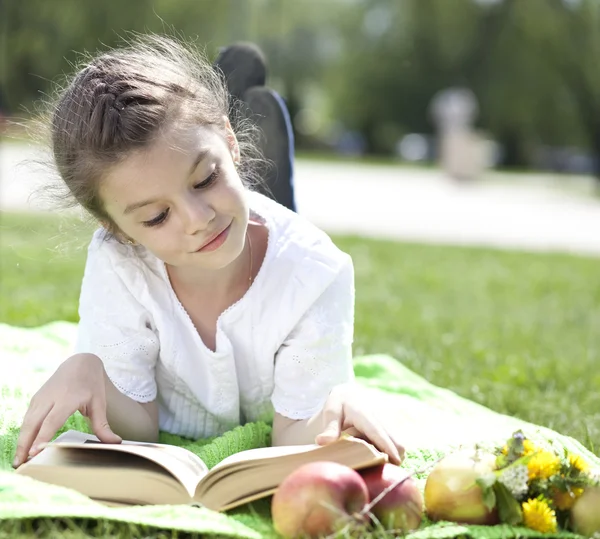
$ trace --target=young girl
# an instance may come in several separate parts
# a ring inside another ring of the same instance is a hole
[[[61,94],[51,119],[52,149],[58,172],[75,199],[102,224],[91,241],[81,290],[77,349],[33,397],[22,424],[14,463],[15,468],[37,452],[77,409],[88,418],[95,434],[104,442],[117,443],[122,439],[155,441],[160,430],[192,438],[215,436],[247,421],[273,421],[273,444],[331,443],[344,429],[364,437],[389,454],[391,462],[400,462],[402,447],[365,407],[353,385],[352,351],[354,295],[353,268],[350,257],[335,246],[328,236],[292,211],[249,189],[257,160],[246,131],[233,132],[228,117],[228,95],[222,80],[202,57],[170,39],[154,37],[139,39],[127,48],[103,54],[84,66]]]

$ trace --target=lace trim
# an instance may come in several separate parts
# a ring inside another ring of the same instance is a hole
[[[146,342],[137,342],[135,336],[113,343],[97,343],[98,355],[103,362],[108,376],[111,381],[120,392],[139,402],[149,402],[155,399],[157,395],[156,379],[144,363],[153,359],[155,351],[158,347],[158,341],[153,334]],[[131,389],[131,387],[152,387],[150,392],[141,392]],[[126,346],[132,342],[133,346]],[[136,356],[140,360],[135,360]]]
[[[309,409],[305,410],[293,410],[284,406],[280,406],[274,401],[273,404],[275,412],[290,419],[297,420],[302,420],[309,419],[315,415],[320,412],[324,405],[325,401],[319,405]]]
[[[106,349],[119,347],[130,343],[131,342],[136,340],[137,336],[133,336],[120,341],[113,343],[107,344],[97,343],[97,346],[100,348]],[[149,357],[149,353],[148,348],[150,347],[138,343],[138,345],[133,347],[128,351],[142,352]],[[148,339],[155,346],[159,343],[154,339]]]
[[[128,389],[115,380],[113,376],[107,373],[108,377],[115,387],[123,394],[129,397],[138,402],[142,403],[146,403],[151,402],[155,400],[157,396],[157,391],[156,387],[149,393],[143,393],[145,394],[135,392]]]

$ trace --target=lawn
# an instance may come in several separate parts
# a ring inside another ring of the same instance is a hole
[[[555,254],[531,254],[493,250],[416,245],[351,237],[334,237],[337,244],[352,255],[355,263],[357,292],[355,354],[388,352],[431,381],[502,413],[511,414],[578,438],[596,454],[600,454],[600,390],[600,283],[597,259]],[[90,228],[58,216],[3,214],[0,223],[0,322],[31,327],[58,319],[77,321],[77,302]]]

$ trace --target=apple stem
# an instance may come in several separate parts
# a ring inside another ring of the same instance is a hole
[[[448,455],[444,455],[426,465],[421,468],[411,472],[401,479],[398,480],[385,489],[363,508],[360,512],[350,515],[351,521],[340,530],[337,531],[333,534],[327,536],[323,539],[332,539],[346,533],[354,523],[364,523],[364,518],[378,502],[396,487],[415,475],[423,473],[430,469]]]
[[[414,476],[425,472],[434,466],[445,457],[441,457],[423,467],[408,474],[404,477],[391,484],[380,493],[369,503],[362,509],[361,514],[364,515],[371,511],[374,506],[390,492],[403,483]]]

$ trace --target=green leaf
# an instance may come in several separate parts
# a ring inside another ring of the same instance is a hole
[[[495,507],[496,503],[496,496],[494,492],[493,487],[497,480],[497,475],[494,473],[490,473],[476,479],[477,485],[481,488],[483,501],[487,508],[491,510]]]
[[[508,457],[502,454],[499,454],[496,458],[496,469],[500,469],[504,468],[509,465]]]
[[[524,450],[524,441],[526,438],[524,434],[521,430],[517,430],[517,431],[513,433],[512,438],[507,442],[508,450],[507,460],[511,463],[523,456]]]
[[[500,482],[495,482],[494,489],[497,501],[498,514],[501,522],[512,525],[517,525],[523,522],[523,516],[520,504],[511,494],[507,487]]]
[[[492,473],[487,474],[476,479],[477,485],[483,490],[491,488],[496,483],[497,479],[497,474],[492,472]]]
[[[497,498],[493,488],[490,488],[483,491],[483,502],[487,509],[491,511],[496,505]]]

